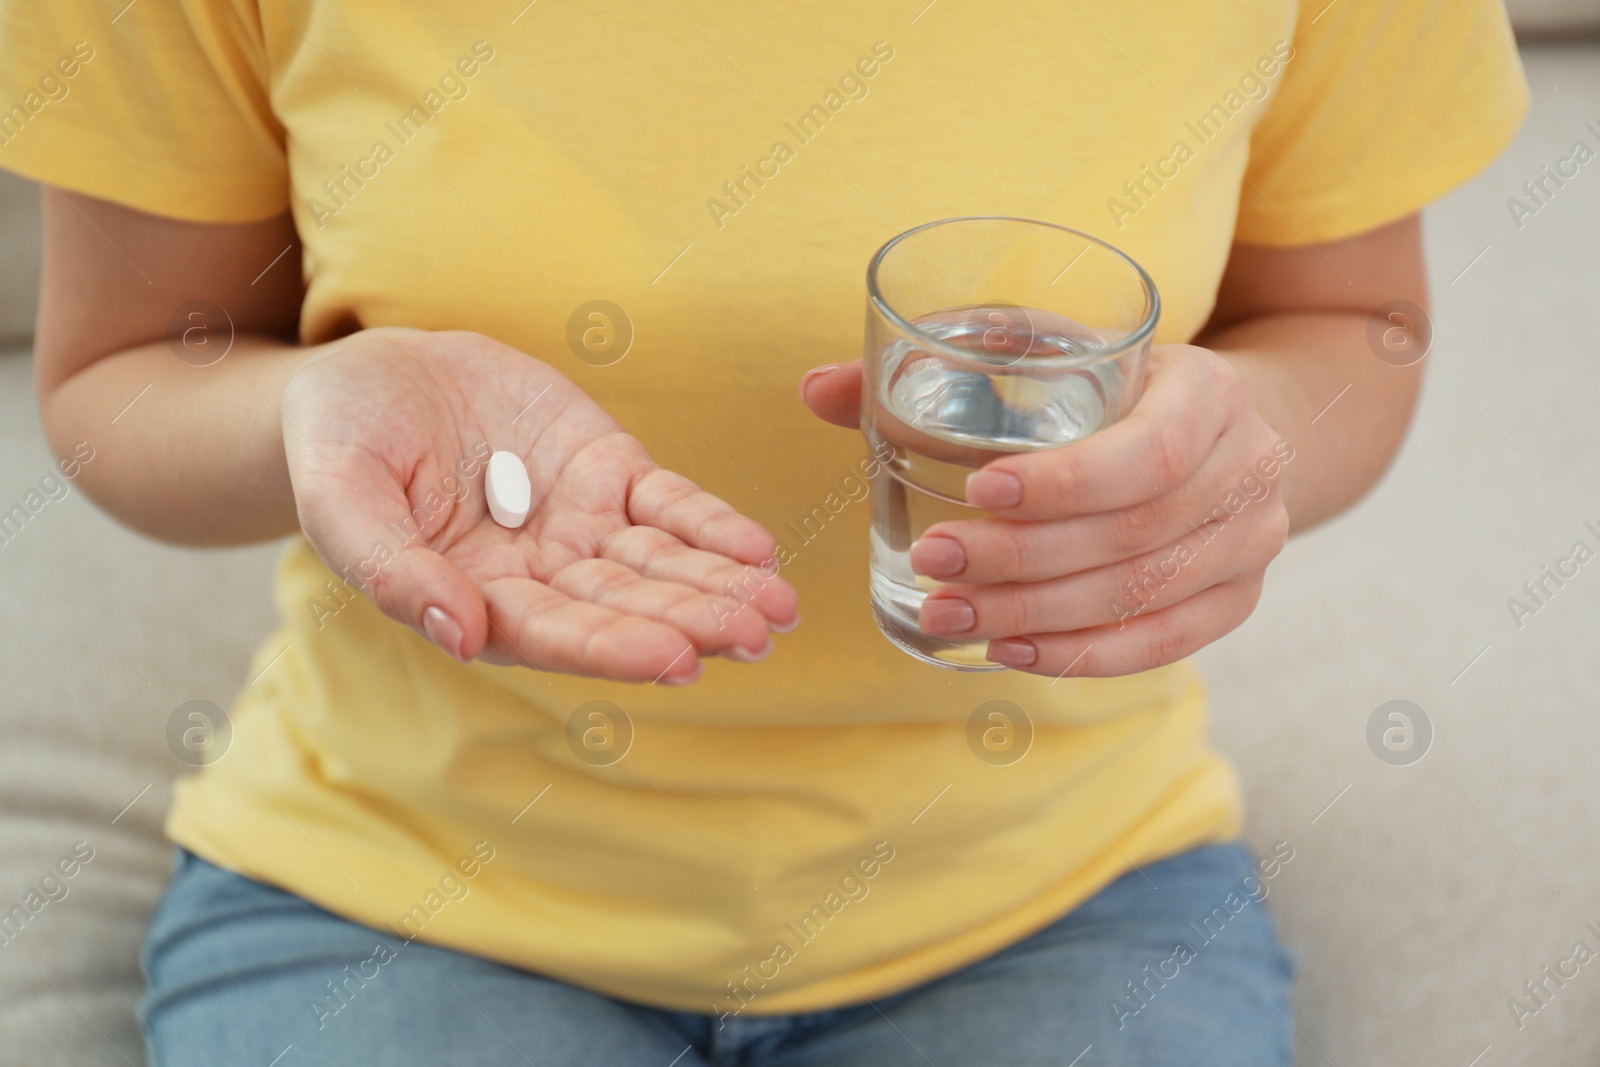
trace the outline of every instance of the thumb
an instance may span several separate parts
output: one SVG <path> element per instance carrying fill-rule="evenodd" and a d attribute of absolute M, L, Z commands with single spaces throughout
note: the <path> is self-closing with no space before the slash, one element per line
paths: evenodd
<path fill-rule="evenodd" d="M 463 663 L 481 654 L 487 640 L 488 622 L 484 598 L 476 583 L 462 570 L 430 547 L 428 539 L 444 526 L 457 503 L 436 514 L 423 506 L 413 507 L 395 476 L 376 458 L 345 456 L 336 467 L 324 459 L 315 474 L 296 481 L 296 499 L 302 528 L 315 551 L 337 572 L 367 595 L 387 616 L 424 633 L 430 641 Z"/>
<path fill-rule="evenodd" d="M 861 360 L 857 360 L 841 365 L 829 365 L 813 368 L 802 377 L 799 388 L 801 398 L 817 416 L 831 423 L 848 428 L 858 428 L 860 423 L 860 399 L 863 376 Z"/>

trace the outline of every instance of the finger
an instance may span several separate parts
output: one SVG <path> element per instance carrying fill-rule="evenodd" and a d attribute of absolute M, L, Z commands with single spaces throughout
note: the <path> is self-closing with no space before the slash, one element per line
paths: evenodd
<path fill-rule="evenodd" d="M 681 632 L 663 623 L 572 598 L 530 578 L 501 578 L 485 583 L 483 590 L 488 609 L 491 637 L 489 660 L 506 663 L 525 663 L 536 668 L 619 681 L 681 685 L 698 679 L 701 670 L 694 646 Z"/>
<path fill-rule="evenodd" d="M 918 618 L 924 633 L 946 637 L 997 638 L 1011 635 L 1076 630 L 1129 619 L 1187 599 L 1212 586 L 1263 568 L 1282 549 L 1288 525 L 1280 507 L 1242 514 L 1228 524 L 1210 523 L 1162 549 L 1088 571 L 1036 582 L 944 585 L 928 594 Z"/>
<path fill-rule="evenodd" d="M 1168 493 L 1121 508 L 1059 520 L 974 519 L 933 524 L 910 549 L 910 561 L 915 573 L 940 580 L 968 583 L 1032 582 L 1085 571 L 1137 556 L 1169 544 L 1211 522 L 1228 522 L 1244 509 L 1258 508 L 1271 497 L 1282 474 L 1282 463 L 1254 435 L 1225 433 L 1194 476 Z"/>
<path fill-rule="evenodd" d="M 1117 623 L 1069 632 L 1028 635 L 989 642 L 988 659 L 1024 672 L 1054 677 L 1113 677 L 1138 673 L 1181 660 L 1235 629 L 1250 615 L 1259 601 L 1262 573 L 1213 586 L 1197 595 L 1119 627 Z"/>
<path fill-rule="evenodd" d="M 478 655 L 486 643 L 488 626 L 482 595 L 475 582 L 451 561 L 428 547 L 427 539 L 448 523 L 452 508 L 436 511 L 411 505 L 394 473 L 377 457 L 356 454 L 341 456 L 337 463 L 322 457 L 316 471 L 304 471 L 296 481 L 300 523 L 316 549 L 335 570 L 365 593 L 387 616 L 424 633 L 434 643 L 463 663 Z"/>
<path fill-rule="evenodd" d="M 1010 455 L 994 461 L 967 477 L 967 502 L 1009 518 L 1059 518 L 1120 508 L 1157 497 L 1188 479 L 1202 463 L 1232 416 L 1241 388 L 1231 364 L 1206 350 L 1177 345 L 1159 348 L 1151 362 L 1144 393 L 1130 415 L 1106 429 L 1064 447 Z"/>
<path fill-rule="evenodd" d="M 800 383 L 800 396 L 814 414 L 828 422 L 847 428 L 859 428 L 862 381 L 862 364 L 859 359 L 846 364 L 821 366 L 808 371 Z"/>
<path fill-rule="evenodd" d="M 722 555 L 688 547 L 665 531 L 650 526 L 631 526 L 605 541 L 601 547 L 601 554 L 649 578 L 686 585 L 739 603 L 741 611 L 747 608 L 760 614 L 770 624 L 780 628 L 785 627 L 795 618 L 797 601 L 795 590 L 771 569 L 757 565 L 741 565 Z"/>
<path fill-rule="evenodd" d="M 574 599 L 598 605 L 620 613 L 636 615 L 668 625 L 692 641 L 701 654 L 741 649 L 750 656 L 764 655 L 768 645 L 768 625 L 760 613 L 739 611 L 743 604 L 725 596 L 708 595 L 689 585 L 646 578 L 617 562 L 604 559 L 586 559 L 563 568 L 547 582 L 549 587 Z"/>
<path fill-rule="evenodd" d="M 692 547 L 723 555 L 742 563 L 757 564 L 773 558 L 776 546 L 773 536 L 754 520 L 740 514 L 730 505 L 702 489 L 682 475 L 657 467 L 636 481 L 630 489 L 627 504 L 628 518 L 633 524 L 660 528 Z"/>

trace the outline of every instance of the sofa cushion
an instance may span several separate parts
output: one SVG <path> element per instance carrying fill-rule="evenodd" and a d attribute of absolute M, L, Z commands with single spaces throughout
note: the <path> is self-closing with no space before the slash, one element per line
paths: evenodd
<path fill-rule="evenodd" d="M 0 1036 L 0 1063 L 94 1067 L 144 1063 L 133 1009 L 141 990 L 137 950 L 168 871 L 173 850 L 161 833 L 173 776 L 188 769 L 168 745 L 168 725 L 175 708 L 194 698 L 226 705 L 244 677 L 248 653 L 274 622 L 268 581 L 277 546 L 198 552 L 158 544 L 116 525 L 56 472 L 36 415 L 26 352 L 0 355 L 0 599 L 0 738 Z"/>

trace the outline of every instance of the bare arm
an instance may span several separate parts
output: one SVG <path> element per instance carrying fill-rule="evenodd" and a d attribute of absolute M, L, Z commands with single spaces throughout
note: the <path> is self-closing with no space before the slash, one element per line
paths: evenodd
<path fill-rule="evenodd" d="M 480 334 L 369 328 L 314 348 L 294 343 L 302 295 L 294 231 L 288 215 L 250 225 L 208 225 L 157 218 L 99 200 L 46 193 L 46 256 L 35 369 L 43 421 L 58 455 L 87 440 L 96 451 L 78 477 L 87 494 L 122 521 L 163 539 L 194 544 L 240 543 L 301 531 L 323 559 L 394 619 L 418 630 L 451 655 L 623 680 L 683 684 L 700 677 L 699 655 L 754 660 L 766 654 L 769 632 L 796 620 L 794 590 L 772 574 L 746 602 L 723 595 L 773 555 L 772 535 L 680 475 L 664 470 L 592 400 L 550 365 Z M 483 501 L 482 466 L 494 449 L 519 456 L 533 479 L 533 514 L 516 529 L 496 524 Z M 181 342 L 195 302 L 215 304 L 201 334 Z M 230 319 L 235 338 L 225 357 L 210 361 L 227 340 Z"/>
<path fill-rule="evenodd" d="M 1279 486 L 1296 533 L 1344 511 L 1365 494 L 1388 467 L 1405 436 L 1420 392 L 1424 362 L 1402 367 L 1403 354 L 1380 359 L 1369 345 L 1368 330 L 1374 308 L 1401 299 L 1427 310 L 1428 295 L 1418 215 L 1344 241 L 1289 249 L 1234 246 L 1211 322 L 1194 343 L 1215 350 L 1239 369 L 1255 408 L 1296 450 Z"/>
<path fill-rule="evenodd" d="M 197 224 L 156 217 L 93 198 L 44 190 L 45 251 L 34 370 L 45 431 L 59 456 L 81 440 L 95 447 L 95 461 L 83 467 L 77 483 L 101 506 L 128 525 L 161 539 L 192 544 L 242 543 L 282 536 L 297 528 L 279 413 L 285 384 L 310 351 L 294 343 L 301 300 L 300 249 L 289 215 L 244 225 Z M 198 300 L 225 308 L 236 335 L 225 359 L 200 367 L 175 355 L 168 333 L 175 312 Z M 221 350 L 229 331 L 225 321 L 211 321 L 204 345 Z"/>

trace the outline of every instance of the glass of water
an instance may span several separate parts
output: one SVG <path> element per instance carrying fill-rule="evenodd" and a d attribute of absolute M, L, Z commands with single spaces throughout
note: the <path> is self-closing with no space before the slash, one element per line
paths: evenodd
<path fill-rule="evenodd" d="M 896 236 L 878 251 L 870 263 L 861 425 L 875 456 L 893 455 L 879 466 L 871 491 L 870 587 L 873 608 L 880 630 L 903 651 L 937 666 L 973 672 L 1005 669 L 985 659 L 987 640 L 934 637 L 920 632 L 917 615 L 928 592 L 943 583 L 912 573 L 909 548 L 933 523 L 986 516 L 964 500 L 967 475 L 1001 455 L 1067 446 L 1112 424 L 1129 412 L 1139 397 L 1159 309 L 1159 297 L 1148 274 L 1123 252 L 1087 234 L 1045 222 L 1005 217 L 969 217 L 929 223 Z"/>

